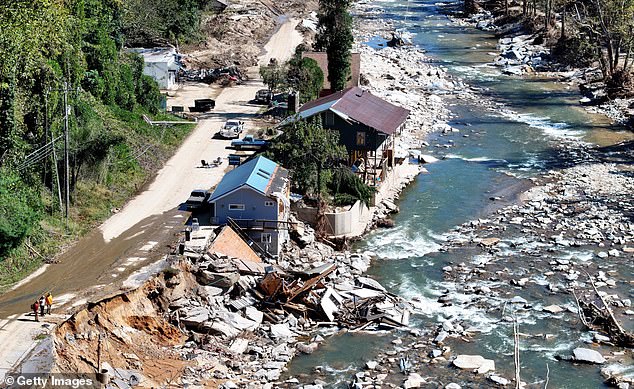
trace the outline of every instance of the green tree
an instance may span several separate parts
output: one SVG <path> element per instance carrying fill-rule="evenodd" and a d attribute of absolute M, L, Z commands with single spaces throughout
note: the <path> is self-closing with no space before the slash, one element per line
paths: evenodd
<path fill-rule="evenodd" d="M 89 96 L 86 98 L 79 98 L 76 102 L 75 113 L 76 118 L 73 122 L 71 127 L 70 146 L 71 190 L 74 190 L 79 179 L 81 170 L 85 166 L 94 167 L 103 160 L 114 146 L 125 141 L 125 138 L 114 129 L 107 129 L 98 114 L 91 106 L 95 103 Z"/>
<path fill-rule="evenodd" d="M 268 152 L 270 157 L 291 170 L 294 186 L 302 193 L 315 195 L 319 198 L 326 187 L 324 178 L 324 172 L 337 166 L 347 157 L 346 148 L 339 144 L 339 137 L 337 132 L 324 128 L 320 120 L 313 119 L 308 121 L 301 120 L 294 123 L 287 128 L 284 133 L 275 139 Z"/>
<path fill-rule="evenodd" d="M 0 172 L 0 259 L 4 257 L 8 250 L 17 246 L 26 237 L 40 217 L 40 210 L 41 206 L 37 192 L 28 184 L 24 182 L 16 175 L 5 170 Z"/>
<path fill-rule="evenodd" d="M 141 75 L 137 80 L 137 101 L 151 113 L 156 114 L 160 110 L 162 98 L 160 92 L 157 82 L 152 77 L 145 75 Z"/>
<path fill-rule="evenodd" d="M 608 86 L 608 93 L 612 98 L 622 94 L 632 94 L 630 69 L 632 62 L 632 51 L 634 40 L 634 0 L 588 0 L 590 1 L 577 4 L 573 15 L 581 35 L 587 38 L 596 49 L 604 78 Z"/>
<path fill-rule="evenodd" d="M 287 83 L 291 88 L 300 92 L 300 98 L 302 102 L 310 101 L 318 97 L 322 89 L 324 79 L 324 75 L 317 62 L 311 58 L 301 58 L 301 53 L 290 60 L 288 64 L 287 79 Z"/>
<path fill-rule="evenodd" d="M 159 44 L 163 44 L 167 41 L 173 44 L 197 40 L 202 15 L 209 2 L 208 0 L 165 0 L 159 3 L 153 0 L 129 0 L 124 2 L 122 13 L 122 31 L 125 35 L 127 44 L 135 46 L 153 46 Z"/>
<path fill-rule="evenodd" d="M 22 0 L 5 0 L 0 3 L 0 80 L 0 139 L 0 157 L 3 163 L 16 162 L 29 148 L 29 140 L 39 139 L 42 133 L 41 129 L 43 97 L 51 71 L 48 59 L 57 56 L 63 51 L 67 37 L 65 26 L 66 11 L 60 2 L 49 0 L 34 1 Z"/>
<path fill-rule="evenodd" d="M 316 50 L 326 52 L 328 60 L 328 79 L 330 83 L 332 91 L 338 91 L 344 89 L 351 74 L 351 50 L 354 39 L 352 31 L 352 17 L 349 12 L 350 4 L 350 0 L 320 0 L 319 4 L 318 23 L 318 32 L 315 45 Z"/>
<path fill-rule="evenodd" d="M 336 205 L 349 205 L 359 200 L 368 205 L 374 191 L 371 187 L 364 183 L 362 179 L 354 173 L 352 171 L 349 167 L 345 166 L 334 170 L 331 180 L 329 184 L 329 188 L 333 195 L 333 200 Z"/>
<path fill-rule="evenodd" d="M 259 72 L 264 84 L 268 86 L 269 90 L 274 93 L 281 91 L 286 85 L 287 75 L 287 68 L 286 64 L 279 64 L 274 58 L 268 65 L 260 67 Z"/>

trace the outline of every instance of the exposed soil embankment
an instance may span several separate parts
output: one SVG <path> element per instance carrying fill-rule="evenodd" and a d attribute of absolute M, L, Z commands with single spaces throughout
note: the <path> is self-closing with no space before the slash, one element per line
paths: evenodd
<path fill-rule="evenodd" d="M 334 333 L 345 328 L 392 328 L 407 324 L 409 317 L 408 303 L 386 292 L 376 281 L 360 276 L 368 268 L 371 258 L 370 254 L 338 253 L 315 241 L 303 249 L 295 249 L 287 260 L 270 265 L 273 272 L 265 273 L 260 270 L 268 264 L 206 253 L 171 256 L 166 269 L 136 290 L 105 299 L 76 313 L 56 330 L 54 337 L 54 371 L 96 372 L 98 366 L 107 371 L 114 382 L 120 387 L 137 382 L 146 387 L 193 384 L 205 387 L 233 387 L 250 384 L 261 385 L 280 381 L 286 365 L 297 352 L 312 353 L 323 339 L 316 330 L 327 327 Z"/>
<path fill-rule="evenodd" d="M 173 294 L 186 294 L 195 280 L 186 272 L 180 272 L 168 280 L 162 275 L 148 282 L 142 287 L 134 291 L 111 297 L 78 312 L 55 331 L 55 344 L 57 368 L 62 371 L 96 372 L 98 362 L 98 350 L 101 350 L 102 368 L 109 370 L 114 377 L 122 373 L 113 372 L 112 368 L 139 373 L 143 378 L 144 386 L 154 386 L 172 382 L 177 377 L 181 376 L 184 368 L 189 364 L 173 347 L 183 344 L 187 338 L 184 333 L 164 316 L 164 309 Z"/>

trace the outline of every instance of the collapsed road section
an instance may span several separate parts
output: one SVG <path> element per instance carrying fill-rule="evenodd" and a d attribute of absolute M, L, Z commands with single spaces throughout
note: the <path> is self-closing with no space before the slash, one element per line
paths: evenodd
<path fill-rule="evenodd" d="M 38 371 L 76 371 L 87 373 L 103 372 L 101 376 L 110 388 L 126 388 L 140 383 L 144 386 L 173 385 L 196 385 L 211 387 L 251 384 L 260 385 L 279 381 L 287 363 L 298 352 L 313 353 L 326 332 L 332 335 L 342 330 L 352 331 L 396 328 L 408 325 L 411 309 L 407 302 L 388 292 L 377 281 L 361 275 L 369 266 L 371 255 L 364 253 L 338 253 L 316 241 L 301 250 L 291 270 L 284 263 L 264 262 L 230 226 L 216 228 L 204 227 L 187 233 L 176 250 L 154 267 L 156 274 L 133 290 L 106 298 L 77 312 L 54 332 L 51 341 L 42 342 L 21 369 L 32 367 L 39 360 L 54 361 L 46 366 L 38 365 Z M 301 258 L 304 267 L 295 266 Z M 313 256 L 319 252 L 323 261 Z"/>

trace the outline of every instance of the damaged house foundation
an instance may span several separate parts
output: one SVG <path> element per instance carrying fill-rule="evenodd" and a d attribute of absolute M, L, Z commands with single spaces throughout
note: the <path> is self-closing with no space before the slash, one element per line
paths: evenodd
<path fill-rule="evenodd" d="M 55 331 L 51 348 L 41 351 L 40 356 L 54 361 L 51 371 L 103 372 L 109 388 L 126 388 L 139 384 L 146 387 L 167 385 L 202 387 L 241 387 L 279 383 L 288 362 L 298 352 L 313 353 L 322 338 L 317 331 L 330 327 L 329 333 L 407 327 L 412 310 L 409 303 L 387 292 L 377 281 L 361 275 L 369 266 L 371 255 L 363 253 L 336 253 L 326 246 L 314 241 L 302 250 L 293 252 L 292 261 L 274 260 L 259 253 L 230 226 L 204 227 L 192 232 L 188 241 L 182 238 L 183 252 L 169 254 L 139 288 L 88 305 L 76 313 Z M 323 261 L 316 261 L 313 252 L 322 254 Z"/>

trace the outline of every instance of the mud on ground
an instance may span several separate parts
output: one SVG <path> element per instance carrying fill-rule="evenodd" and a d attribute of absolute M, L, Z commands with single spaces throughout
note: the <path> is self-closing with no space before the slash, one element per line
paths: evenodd
<path fill-rule="evenodd" d="M 284 0 L 273 3 L 267 0 L 254 1 L 250 0 L 242 0 L 232 4 L 222 13 L 206 15 L 202 20 L 201 31 L 202 35 L 206 37 L 203 42 L 182 47 L 182 51 L 188 56 L 183 60 L 188 68 L 212 68 L 236 65 L 243 69 L 257 65 L 262 48 L 279 25 L 288 18 L 301 18 L 318 9 L 318 2 L 314 0 L 305 1 L 293 0 Z"/>

